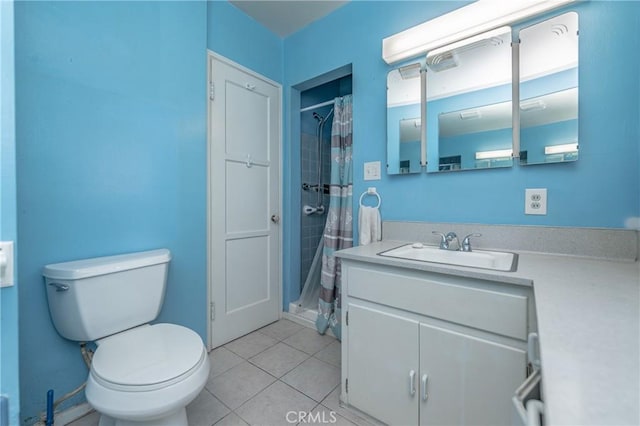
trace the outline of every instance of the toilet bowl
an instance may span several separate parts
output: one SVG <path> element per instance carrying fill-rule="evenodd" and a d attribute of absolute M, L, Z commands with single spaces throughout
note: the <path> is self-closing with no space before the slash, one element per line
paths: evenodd
<path fill-rule="evenodd" d="M 57 331 L 65 338 L 78 341 L 96 341 L 97 348 L 93 356 L 85 392 L 87 400 L 101 415 L 100 426 L 138 426 L 147 425 L 170 426 L 187 426 L 186 407 L 202 390 L 208 378 L 210 365 L 205 346 L 197 333 L 180 325 L 161 323 L 151 325 L 147 322 L 156 318 L 163 301 L 167 269 L 170 258 L 169 250 L 158 250 L 48 265 L 44 268 L 50 312 Z"/>
<path fill-rule="evenodd" d="M 94 355 L 85 393 L 89 403 L 106 418 L 101 419 L 101 425 L 124 425 L 134 421 L 137 426 L 142 422 L 150 422 L 156 425 L 187 425 L 185 407 L 190 402 L 196 398 L 206 383 L 209 373 L 209 364 L 206 352 L 198 335 L 189 329 L 178 325 L 161 323 L 161 324 L 141 326 L 98 341 L 98 347 Z"/>

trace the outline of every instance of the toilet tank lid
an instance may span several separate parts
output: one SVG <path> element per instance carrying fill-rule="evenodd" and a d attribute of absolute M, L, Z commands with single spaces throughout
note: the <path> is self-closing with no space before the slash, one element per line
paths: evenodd
<path fill-rule="evenodd" d="M 147 251 L 94 258 L 46 265 L 43 269 L 43 275 L 50 279 L 73 280 L 133 269 L 169 262 L 171 259 L 171 253 L 167 248 Z"/>

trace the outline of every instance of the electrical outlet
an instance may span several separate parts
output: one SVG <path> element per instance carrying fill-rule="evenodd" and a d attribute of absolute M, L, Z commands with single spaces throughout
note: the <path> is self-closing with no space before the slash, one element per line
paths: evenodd
<path fill-rule="evenodd" d="M 537 189 L 525 189 L 525 214 L 530 215 L 547 215 L 547 188 L 539 188 Z"/>

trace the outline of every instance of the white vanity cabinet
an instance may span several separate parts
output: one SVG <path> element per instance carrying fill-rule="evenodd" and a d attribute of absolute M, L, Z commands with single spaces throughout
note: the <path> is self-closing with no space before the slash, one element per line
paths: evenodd
<path fill-rule="evenodd" d="M 526 286 L 511 285 L 350 260 L 342 258 L 343 290 L 342 400 L 347 404 L 382 422 L 392 425 L 455 425 L 476 424 L 491 425 L 512 424 L 514 420 L 511 400 L 514 392 L 526 377 L 527 366 L 526 349 L 527 332 L 535 328 L 532 289 Z"/>

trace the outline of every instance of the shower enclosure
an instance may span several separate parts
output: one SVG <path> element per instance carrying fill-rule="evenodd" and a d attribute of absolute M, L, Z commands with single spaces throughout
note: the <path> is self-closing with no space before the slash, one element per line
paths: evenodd
<path fill-rule="evenodd" d="M 330 180 L 330 154 L 331 120 L 333 109 L 333 103 L 328 105 L 301 112 L 301 178 L 302 182 L 300 235 L 301 241 L 300 298 L 297 302 L 294 312 L 300 315 L 308 314 L 310 320 L 315 320 L 313 310 L 317 309 L 320 288 L 319 284 L 321 267 L 323 232 L 326 219 L 326 211 L 329 205 L 328 184 Z"/>
<path fill-rule="evenodd" d="M 331 177 L 331 131 L 333 116 L 334 98 L 351 93 L 351 76 L 349 75 L 303 92 L 301 94 L 300 136 L 301 152 L 300 165 L 301 185 L 300 226 L 300 275 L 299 280 L 300 298 L 289 306 L 289 312 L 314 322 L 316 319 L 319 293 L 324 229 L 329 202 L 328 190 Z"/>

